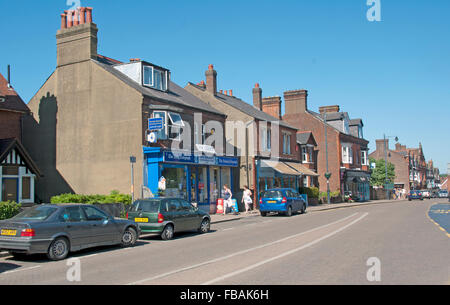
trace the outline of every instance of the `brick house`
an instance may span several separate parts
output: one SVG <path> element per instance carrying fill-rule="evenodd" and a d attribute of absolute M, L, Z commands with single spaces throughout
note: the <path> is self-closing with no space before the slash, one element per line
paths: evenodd
<path fill-rule="evenodd" d="M 132 59 L 128 62 L 123 62 L 106 57 L 97 53 L 97 28 L 92 19 L 92 9 L 82 8 L 61 15 L 61 28 L 57 33 L 57 67 L 28 104 L 35 116 L 26 122 L 27 136 L 24 141 L 34 148 L 30 153 L 34 156 L 46 175 L 41 182 L 41 197 L 47 200 L 53 195 L 62 193 L 105 194 L 113 190 L 132 194 L 136 197 L 153 195 L 163 190 L 166 195 L 180 197 L 199 204 L 200 208 L 210 211 L 210 202 L 215 202 L 214 198 L 220 190 L 220 183 L 235 184 L 235 171 L 237 167 L 237 158 L 222 156 L 220 150 L 225 139 L 223 134 L 212 135 L 214 129 L 224 128 L 226 115 L 212 107 L 171 81 L 171 70 L 140 59 Z M 162 129 L 149 130 L 149 119 L 156 119 L 160 121 Z M 134 176 L 131 175 L 131 163 L 135 157 Z M 208 145 L 203 141 L 211 138 L 216 141 Z M 204 155 L 206 149 L 210 154 Z"/>
<path fill-rule="evenodd" d="M 22 143 L 23 134 L 22 125 L 24 118 L 30 115 L 30 111 L 21 98 L 10 84 L 9 77 L 9 66 L 8 69 L 8 81 L 0 73 L 0 191 L 0 201 L 14 201 L 22 204 L 35 202 L 35 182 L 41 175 L 40 171 Z"/>
<path fill-rule="evenodd" d="M 190 82 L 186 85 L 185 89 L 215 108 L 227 114 L 227 121 L 226 140 L 229 145 L 236 148 L 236 154 L 240 160 L 240 187 L 247 185 L 252 189 L 255 196 L 254 201 L 258 201 L 256 195 L 264 190 L 275 187 L 287 187 L 298 188 L 301 183 L 302 176 L 311 174 L 316 175 L 315 173 L 302 166 L 296 137 L 297 129 L 281 119 L 281 101 L 278 97 L 262 98 L 262 90 L 257 83 L 252 91 L 253 95 L 253 105 L 233 95 L 232 90 L 217 90 L 217 72 L 211 64 L 205 74 L 207 80 L 196 84 Z"/>
<path fill-rule="evenodd" d="M 325 192 L 327 189 L 327 180 L 325 176 L 327 165 L 327 150 L 328 152 L 328 171 L 331 175 L 329 182 L 331 191 L 338 191 L 342 194 L 347 191 L 351 191 L 354 197 L 362 201 L 370 199 L 370 186 L 369 181 L 371 173 L 368 162 L 368 141 L 363 138 L 363 123 L 361 119 L 351 120 L 347 112 L 341 112 L 339 106 L 324 106 L 319 108 L 319 113 L 312 111 L 308 108 L 307 97 L 309 93 L 305 90 L 284 91 L 284 96 L 286 108 L 285 114 L 283 120 L 295 127 L 300 131 L 311 131 L 317 143 L 317 169 L 320 191 Z"/>

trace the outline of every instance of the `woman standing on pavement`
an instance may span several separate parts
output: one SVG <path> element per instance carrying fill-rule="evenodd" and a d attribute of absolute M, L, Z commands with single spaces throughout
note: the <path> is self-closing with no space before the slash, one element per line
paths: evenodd
<path fill-rule="evenodd" d="M 225 215 L 228 208 L 232 206 L 232 193 L 230 189 L 229 189 L 227 184 L 224 184 L 223 189 L 224 202 L 223 215 Z"/>
<path fill-rule="evenodd" d="M 247 213 L 251 210 L 252 198 L 251 199 L 252 193 L 246 184 L 246 186 L 245 187 L 244 185 L 244 190 L 242 200 L 243 203 L 245 204 L 246 212 Z"/>

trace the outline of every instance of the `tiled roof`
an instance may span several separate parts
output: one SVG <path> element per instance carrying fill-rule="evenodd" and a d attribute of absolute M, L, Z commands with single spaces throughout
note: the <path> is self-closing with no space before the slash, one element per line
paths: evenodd
<path fill-rule="evenodd" d="M 8 87 L 8 81 L 4 78 L 2 74 L 0 74 L 0 97 L 6 98 L 4 102 L 0 102 L 0 110 L 11 110 L 15 111 L 28 112 L 29 110 L 27 106 L 20 97 L 14 89 L 10 87 Z"/>
<path fill-rule="evenodd" d="M 280 126 L 281 126 L 297 130 L 298 129 L 283 121 L 264 112 L 260 110 L 256 107 L 234 96 L 227 95 L 217 92 L 215 96 L 216 99 L 227 104 L 232 107 L 233 107 L 254 118 L 263 121 L 274 122 L 279 122 Z M 190 82 L 189 85 L 200 90 L 204 91 L 205 89 L 194 84 Z"/>
<path fill-rule="evenodd" d="M 105 61 L 103 58 L 101 61 L 97 60 L 92 60 L 98 65 L 121 80 L 128 85 L 141 93 L 145 96 L 159 100 L 169 102 L 181 106 L 185 106 L 204 111 L 224 116 L 224 114 L 204 102 L 183 88 L 171 81 L 169 84 L 169 91 L 167 92 L 157 90 L 147 87 L 141 85 L 130 78 L 129 77 L 113 67 L 110 60 Z"/>

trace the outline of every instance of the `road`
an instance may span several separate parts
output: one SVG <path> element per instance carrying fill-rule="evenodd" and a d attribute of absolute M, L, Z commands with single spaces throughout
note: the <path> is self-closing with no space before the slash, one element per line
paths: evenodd
<path fill-rule="evenodd" d="M 450 214 L 442 213 L 448 207 L 443 200 L 405 201 L 306 213 L 288 218 L 283 216 L 249 217 L 234 221 L 212 225 L 212 232 L 202 235 L 191 233 L 178 235 L 173 241 L 163 241 L 155 236 L 144 236 L 134 248 L 106 247 L 74 253 L 64 261 L 50 262 L 43 256 L 34 256 L 21 260 L 15 260 L 11 257 L 0 258 L 0 285 L 27 284 L 78 284 L 187 285 L 289 285 L 312 284 L 450 284 L 450 235 L 443 228 L 448 228 Z M 438 203 L 439 218 L 433 218 Z M 79 266 L 79 272 L 71 273 L 73 266 Z M 78 278 L 67 275 L 76 274 Z"/>

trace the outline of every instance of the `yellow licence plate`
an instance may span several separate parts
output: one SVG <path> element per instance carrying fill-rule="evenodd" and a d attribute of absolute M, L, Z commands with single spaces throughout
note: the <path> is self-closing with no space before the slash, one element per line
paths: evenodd
<path fill-rule="evenodd" d="M 277 203 L 277 201 L 266 201 L 269 203 Z"/>
<path fill-rule="evenodd" d="M 147 218 L 135 218 L 135 222 L 138 223 L 138 222 L 141 223 L 148 223 L 149 221 L 149 219 Z"/>
<path fill-rule="evenodd" d="M 1 235 L 11 236 L 15 236 L 17 232 L 15 231 L 17 230 L 6 230 L 2 229 L 1 231 Z"/>

